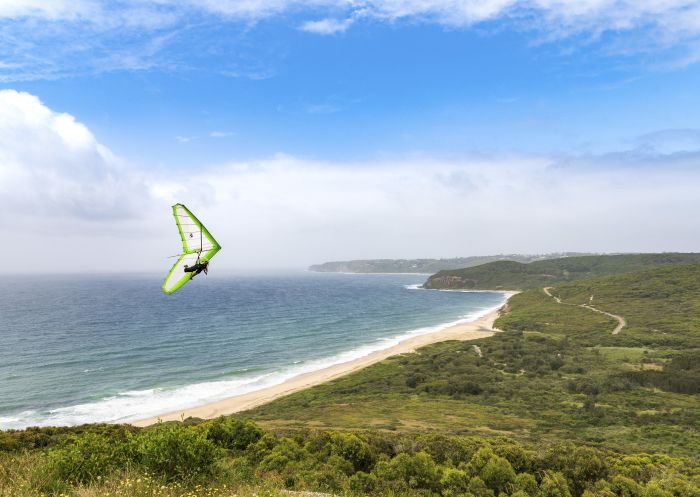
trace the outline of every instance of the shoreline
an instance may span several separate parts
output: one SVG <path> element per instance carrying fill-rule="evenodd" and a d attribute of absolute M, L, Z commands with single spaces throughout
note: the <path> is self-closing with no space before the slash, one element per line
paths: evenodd
<path fill-rule="evenodd" d="M 270 402 L 279 398 L 344 376 L 379 362 L 391 356 L 413 352 L 420 347 L 447 340 L 471 340 L 491 336 L 499 330 L 493 328 L 493 324 L 502 309 L 516 292 L 503 292 L 506 296 L 506 301 L 497 308 L 471 321 L 452 325 L 440 330 L 408 338 L 390 347 L 373 352 L 365 356 L 293 377 L 279 384 L 267 387 L 251 392 L 226 398 L 218 401 L 129 422 L 128 424 L 142 427 L 154 424 L 160 421 L 176 421 L 191 417 L 209 419 L 251 409 Z"/>

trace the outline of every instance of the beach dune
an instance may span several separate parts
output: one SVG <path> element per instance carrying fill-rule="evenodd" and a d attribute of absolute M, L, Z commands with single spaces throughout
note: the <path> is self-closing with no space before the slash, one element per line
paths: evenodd
<path fill-rule="evenodd" d="M 497 330 L 492 326 L 500 311 L 495 310 L 475 320 L 451 326 L 441 330 L 409 338 L 389 348 L 377 351 L 357 359 L 293 377 L 283 383 L 245 394 L 231 397 L 204 405 L 181 410 L 132 422 L 135 426 L 147 426 L 162 421 L 172 421 L 192 417 L 209 419 L 251 409 L 292 393 L 344 376 L 395 355 L 412 352 L 421 347 L 434 343 L 449 340 L 469 340 L 492 336 Z"/>

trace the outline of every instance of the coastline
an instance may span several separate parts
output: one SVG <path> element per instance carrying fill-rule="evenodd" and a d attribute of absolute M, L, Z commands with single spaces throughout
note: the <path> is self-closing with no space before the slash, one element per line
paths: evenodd
<path fill-rule="evenodd" d="M 493 324 L 508 299 L 517 292 L 504 292 L 507 298 L 504 304 L 482 316 L 471 321 L 452 325 L 441 330 L 410 337 L 390 347 L 376 351 L 362 357 L 296 376 L 281 383 L 252 392 L 193 407 L 129 422 L 135 426 L 147 426 L 162 421 L 175 421 L 190 417 L 209 419 L 251 409 L 270 402 L 279 398 L 341 377 L 357 371 L 395 355 L 412 352 L 421 347 L 446 340 L 471 340 L 490 336 L 499 330 L 493 328 Z"/>

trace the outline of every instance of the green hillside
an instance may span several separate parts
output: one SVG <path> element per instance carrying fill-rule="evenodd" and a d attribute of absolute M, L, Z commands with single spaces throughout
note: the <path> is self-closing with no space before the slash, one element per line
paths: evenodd
<path fill-rule="evenodd" d="M 208 421 L 190 419 L 141 429 L 122 425 L 89 425 L 72 428 L 38 428 L 0 433 L 0 497 L 59 496 L 82 497 L 231 497 L 288 496 L 287 490 L 328 492 L 337 495 L 378 495 L 432 497 L 699 497 L 700 485 L 700 265 L 676 265 L 555 285 L 549 297 L 541 288 L 527 290 L 513 297 L 497 324 L 505 332 L 469 342 L 443 342 L 380 363 L 340 379 L 283 398 L 237 416 Z M 618 335 L 611 334 L 618 322 L 581 304 L 625 317 L 627 324 Z"/>
<path fill-rule="evenodd" d="M 580 256 L 538 261 L 525 264 L 511 261 L 499 261 L 468 268 L 441 271 L 431 276 L 424 285 L 426 289 L 522 289 L 549 286 L 559 283 L 581 279 L 630 272 L 670 264 L 700 264 L 700 253 L 661 253 L 659 254 L 637 254 Z"/>
<path fill-rule="evenodd" d="M 503 435 L 527 442 L 569 440 L 622 451 L 653 451 L 697 457 L 700 452 L 700 398 L 698 390 L 700 382 L 700 265 L 680 265 L 563 284 L 551 290 L 566 303 L 558 304 L 539 288 L 526 291 L 511 298 L 508 311 L 495 324 L 506 332 L 470 342 L 447 342 L 423 348 L 417 353 L 393 358 L 342 379 L 286 397 L 248 413 L 251 417 L 274 429 L 308 427 L 360 429 L 368 428 L 404 432 L 434 432 L 491 436 Z M 568 303 L 588 302 L 592 294 L 597 308 L 626 317 L 629 325 L 618 335 L 611 335 L 617 322 L 609 317 Z M 483 357 L 479 356 L 473 345 L 480 347 Z"/>

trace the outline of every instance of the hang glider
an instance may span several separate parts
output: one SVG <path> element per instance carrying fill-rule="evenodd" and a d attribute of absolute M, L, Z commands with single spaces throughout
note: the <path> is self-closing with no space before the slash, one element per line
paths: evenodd
<path fill-rule="evenodd" d="M 208 263 L 221 248 L 221 247 L 211 234 L 186 206 L 182 204 L 176 204 L 172 206 L 174 216 L 183 245 L 183 252 L 170 270 L 162 286 L 162 290 L 167 294 L 171 294 L 175 292 L 196 275 L 203 271 L 207 273 Z"/>

